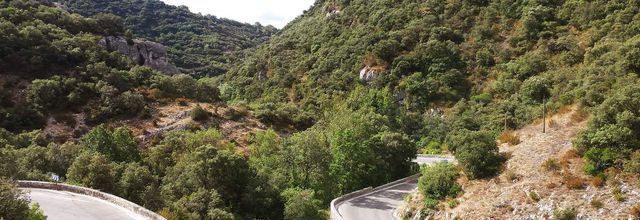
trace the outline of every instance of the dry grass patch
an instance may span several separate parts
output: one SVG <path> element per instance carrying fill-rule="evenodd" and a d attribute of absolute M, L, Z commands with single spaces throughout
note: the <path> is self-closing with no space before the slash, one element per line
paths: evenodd
<path fill-rule="evenodd" d="M 547 124 L 549 128 L 555 128 L 557 126 L 557 122 L 555 120 L 551 119 L 549 119 Z"/>
<path fill-rule="evenodd" d="M 570 118 L 571 122 L 576 123 L 578 123 L 584 121 L 588 116 L 588 112 L 587 112 L 582 108 L 578 108 L 574 113 L 570 115 Z"/>
<path fill-rule="evenodd" d="M 561 114 L 562 115 L 573 111 L 573 107 L 570 105 L 566 105 L 561 107 L 560 107 L 557 112 L 557 114 Z"/>
<path fill-rule="evenodd" d="M 617 186 L 612 189 L 612 193 L 613 197 L 616 201 L 621 202 L 625 201 L 626 199 L 625 195 L 620 188 L 620 187 Z"/>
<path fill-rule="evenodd" d="M 520 138 L 513 132 L 511 131 L 504 131 L 498 138 L 499 142 L 502 143 L 506 143 L 512 146 L 520 144 L 521 142 Z"/>
<path fill-rule="evenodd" d="M 505 174 L 505 177 L 508 182 L 517 182 L 521 177 L 520 175 L 513 170 L 509 169 L 511 170 L 507 170 Z"/>
<path fill-rule="evenodd" d="M 585 186 L 585 180 L 579 177 L 569 174 L 568 175 L 564 177 L 562 182 L 565 185 L 570 189 L 583 189 Z"/>
<path fill-rule="evenodd" d="M 547 171 L 556 171 L 560 169 L 560 165 L 556 160 L 555 158 L 550 158 L 543 162 L 542 167 Z"/>
<path fill-rule="evenodd" d="M 632 216 L 636 219 L 640 219 L 640 203 L 636 203 L 638 204 L 633 205 L 630 209 L 629 211 Z"/>
<path fill-rule="evenodd" d="M 570 164 L 570 160 L 578 158 L 580 158 L 580 156 L 577 150 L 573 149 L 570 149 L 561 156 L 559 163 L 562 167 L 568 168 L 569 164 Z"/>
<path fill-rule="evenodd" d="M 595 187 L 599 188 L 603 187 L 605 182 L 602 177 L 596 176 L 591 179 L 591 185 Z"/>
<path fill-rule="evenodd" d="M 590 200 L 590 205 L 594 208 L 599 209 L 603 207 L 604 205 L 602 201 L 600 199 L 596 198 L 592 198 L 591 202 Z"/>

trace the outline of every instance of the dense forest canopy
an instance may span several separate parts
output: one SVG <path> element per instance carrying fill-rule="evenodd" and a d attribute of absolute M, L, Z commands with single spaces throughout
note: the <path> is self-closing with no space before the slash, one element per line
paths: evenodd
<path fill-rule="evenodd" d="M 97 0 L 63 0 L 62 3 L 73 11 L 86 16 L 93 16 L 106 13 L 116 15 L 124 19 L 125 26 L 134 36 L 143 38 L 163 44 L 169 48 L 169 58 L 174 64 L 185 72 L 198 76 L 214 76 L 224 73 L 244 55 L 244 50 L 252 48 L 268 40 L 277 30 L 272 26 L 263 26 L 258 23 L 252 25 L 210 15 L 203 15 L 191 13 L 184 5 L 179 7 L 168 5 L 159 0 L 117 0 L 113 1 Z"/>
<path fill-rule="evenodd" d="M 72 13 L 41 0 L 0 1 L 0 154 L 0 176 L 9 179 L 46 180 L 51 172 L 62 176 L 65 181 L 113 193 L 173 219 L 324 219 L 328 202 L 339 195 L 370 186 L 383 184 L 419 172 L 410 160 L 418 153 L 453 153 L 459 160 L 463 173 L 445 165 L 422 170 L 423 175 L 434 176 L 435 183 L 424 177 L 418 187 L 434 207 L 439 199 L 458 195 L 462 191 L 455 181 L 461 173 L 470 179 L 493 177 L 505 158 L 499 152 L 494 138 L 503 131 L 519 128 L 542 116 L 544 100 L 551 113 L 573 104 L 591 115 L 587 128 L 575 140 L 578 152 L 586 158 L 585 172 L 601 177 L 609 167 L 640 174 L 640 86 L 640 2 L 633 0 L 495 0 L 317 0 L 315 5 L 268 40 L 275 29 L 190 13 L 183 7 L 168 6 L 157 0 L 103 1 L 64 1 Z M 218 127 L 195 127 L 167 132 L 144 143 L 118 121 L 124 119 L 148 120 L 155 107 L 175 101 L 236 105 L 245 108 L 271 128 L 253 135 L 247 150 L 224 138 Z M 184 75 L 166 76 L 134 63 L 118 53 L 107 51 L 97 43 L 104 36 L 144 37 L 169 46 L 172 60 L 184 70 L 198 76 L 223 74 L 209 79 Z M 74 131 L 72 139 L 54 142 L 41 131 L 49 117 L 66 111 L 83 116 L 88 127 Z M 194 120 L 205 120 L 211 115 L 201 107 L 189 113 Z M 0 182 L 0 190 L 13 197 L 10 183 Z M 258 46 L 249 54 L 226 53 Z M 23 201 L 14 202 L 26 213 Z"/>

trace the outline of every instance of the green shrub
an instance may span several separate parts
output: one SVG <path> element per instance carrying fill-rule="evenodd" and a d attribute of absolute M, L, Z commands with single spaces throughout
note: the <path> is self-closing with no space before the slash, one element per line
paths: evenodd
<path fill-rule="evenodd" d="M 592 198 L 591 202 L 590 200 L 590 205 L 594 208 L 599 209 L 603 207 L 604 205 L 602 201 L 596 198 Z"/>
<path fill-rule="evenodd" d="M 534 76 L 524 81 L 520 90 L 520 94 L 524 96 L 526 100 L 528 100 L 533 103 L 541 103 L 544 97 L 549 98 L 550 94 L 549 90 L 550 86 L 550 82 L 542 77 Z"/>
<path fill-rule="evenodd" d="M 637 173 L 635 174 L 640 174 L 640 150 L 637 150 L 632 154 L 630 158 L 624 165 L 624 170 L 628 172 Z"/>
<path fill-rule="evenodd" d="M 39 211 L 39 206 L 37 203 L 30 207 L 29 205 L 29 201 L 24 193 L 16 187 L 16 185 L 8 180 L 0 179 L 0 219 L 18 219 L 39 220 L 43 220 L 47 218 L 44 215 L 40 209 Z"/>
<path fill-rule="evenodd" d="M 560 209 L 555 209 L 553 215 L 556 220 L 572 220 L 576 219 L 576 212 L 574 208 L 564 208 Z"/>
<path fill-rule="evenodd" d="M 199 105 L 198 105 L 192 109 L 190 113 L 190 116 L 192 120 L 197 121 L 204 121 L 210 118 L 211 113 L 204 109 Z"/>
<path fill-rule="evenodd" d="M 530 191 L 529 194 L 529 199 L 530 197 L 533 201 L 537 202 L 541 199 L 539 195 L 539 194 L 534 191 Z"/>
<path fill-rule="evenodd" d="M 499 153 L 494 137 L 490 132 L 482 131 L 462 131 L 450 138 L 450 147 L 455 146 L 454 155 L 464 170 L 466 175 L 473 179 L 478 178 L 490 177 L 496 174 L 503 160 Z"/>
<path fill-rule="evenodd" d="M 440 163 L 430 166 L 424 166 L 422 169 L 422 175 L 419 180 L 418 184 L 418 188 L 425 198 L 430 198 L 436 200 L 442 199 L 448 197 L 456 197 L 459 192 L 461 191 L 461 187 L 456 181 L 458 177 L 458 172 L 453 165 L 445 163 Z"/>

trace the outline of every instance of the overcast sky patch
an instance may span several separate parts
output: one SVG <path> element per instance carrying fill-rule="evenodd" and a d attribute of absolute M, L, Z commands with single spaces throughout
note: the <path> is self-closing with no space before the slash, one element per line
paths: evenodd
<path fill-rule="evenodd" d="M 278 28 L 284 27 L 287 23 L 303 13 L 303 11 L 309 9 L 315 0 L 161 0 L 170 5 L 185 5 L 194 13 L 210 14 L 219 17 L 228 18 L 242 22 L 251 23 L 259 22 L 263 25 L 272 25 Z"/>

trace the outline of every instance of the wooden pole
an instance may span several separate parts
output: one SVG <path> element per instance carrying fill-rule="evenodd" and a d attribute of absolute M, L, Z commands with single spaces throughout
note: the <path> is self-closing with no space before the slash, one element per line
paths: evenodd
<path fill-rule="evenodd" d="M 546 94 L 543 94 L 543 133 L 546 133 Z"/>
<path fill-rule="evenodd" d="M 506 132 L 507 128 L 507 113 L 505 110 L 504 117 L 504 129 Z"/>

